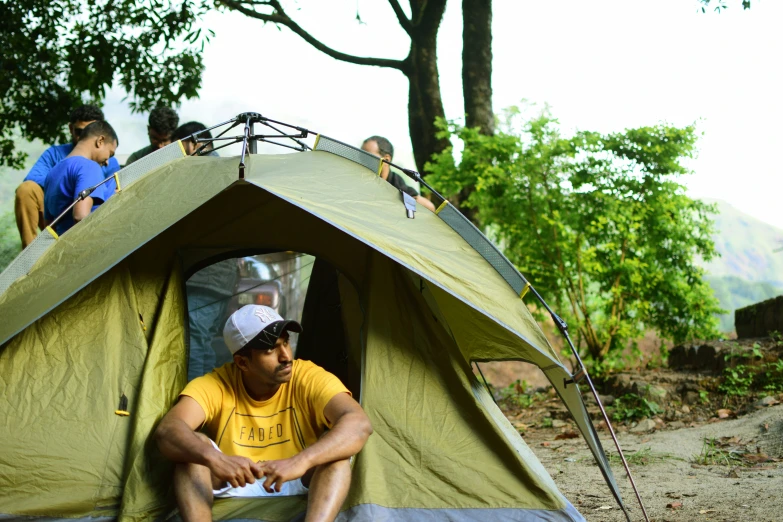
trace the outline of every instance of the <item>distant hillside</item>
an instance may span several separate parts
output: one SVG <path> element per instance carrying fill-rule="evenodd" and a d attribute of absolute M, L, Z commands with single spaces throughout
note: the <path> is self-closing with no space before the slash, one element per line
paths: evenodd
<path fill-rule="evenodd" d="M 777 228 L 745 214 L 724 201 L 716 200 L 704 200 L 716 204 L 720 213 L 715 216 L 716 232 L 714 239 L 717 250 L 722 256 L 704 264 L 708 274 L 707 278 L 722 306 L 728 313 L 720 317 L 722 331 L 729 332 L 734 330 L 734 310 L 761 301 L 783 294 L 783 252 L 774 252 L 783 245 L 783 230 Z"/>
<path fill-rule="evenodd" d="M 717 249 L 722 256 L 707 263 L 705 267 L 709 275 L 717 277 L 734 276 L 752 282 L 768 282 L 783 288 L 783 252 L 773 252 L 783 246 L 783 230 L 777 228 L 745 214 L 722 200 L 704 200 L 718 205 L 719 213 L 715 217 L 717 233 L 714 237 Z"/>
<path fill-rule="evenodd" d="M 783 288 L 767 282 L 754 282 L 745 280 L 735 276 L 725 276 L 721 277 L 707 276 L 707 280 L 711 286 L 723 309 L 728 310 L 728 313 L 720 316 L 720 327 L 722 332 L 730 332 L 734 330 L 734 310 L 783 294 Z"/>

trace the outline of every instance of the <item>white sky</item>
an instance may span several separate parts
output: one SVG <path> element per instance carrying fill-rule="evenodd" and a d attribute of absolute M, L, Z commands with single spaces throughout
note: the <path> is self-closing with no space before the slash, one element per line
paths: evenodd
<path fill-rule="evenodd" d="M 703 135 L 698 144 L 699 157 L 690 164 L 695 173 L 686 181 L 692 196 L 723 199 L 743 211 L 783 229 L 783 184 L 777 144 L 783 140 L 783 101 L 783 70 L 779 64 L 783 46 L 783 2 L 758 0 L 749 11 L 741 11 L 739 0 L 728 0 L 730 8 L 720 14 L 698 12 L 696 0 L 536 0 L 495 0 L 493 24 L 493 101 L 496 112 L 523 100 L 549 104 L 566 131 L 580 129 L 607 132 L 664 122 L 682 126 L 696 121 Z M 407 128 L 407 81 L 398 71 L 342 63 L 323 55 L 291 33 L 233 13 L 214 13 L 204 22 L 217 33 L 204 52 L 206 68 L 200 99 L 183 102 L 179 121 L 199 120 L 211 126 L 244 111 L 254 111 L 356 144 L 369 134 L 384 134 L 397 146 L 397 159 L 414 168 Z M 324 43 L 346 53 L 404 59 L 409 45 L 387 2 L 380 0 L 299 0 L 300 11 L 290 11 L 296 20 Z M 461 85 L 461 2 L 450 0 L 439 36 L 441 87 L 448 118 L 460 118 L 463 112 Z M 120 153 L 128 154 L 146 144 L 146 115 L 132 115 L 120 92 L 109 93 L 105 114 L 120 132 Z M 363 23 L 355 21 L 357 4 Z"/>

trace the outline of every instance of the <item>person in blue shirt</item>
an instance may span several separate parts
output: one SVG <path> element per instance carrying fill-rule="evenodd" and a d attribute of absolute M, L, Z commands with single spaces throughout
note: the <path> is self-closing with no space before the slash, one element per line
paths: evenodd
<path fill-rule="evenodd" d="M 50 223 L 68 208 L 79 196 L 80 192 L 100 183 L 104 178 L 101 166 L 105 166 L 113 157 L 118 145 L 117 135 L 109 123 L 104 121 L 95 121 L 83 129 L 80 138 L 69 155 L 48 172 L 44 185 L 44 216 L 46 224 Z M 58 235 L 61 235 L 87 216 L 114 193 L 114 187 L 108 188 L 102 185 L 89 195 L 80 201 L 53 226 Z"/>
<path fill-rule="evenodd" d="M 23 248 L 30 244 L 44 227 L 44 182 L 49 171 L 72 152 L 82 130 L 94 121 L 104 121 L 103 111 L 94 105 L 83 105 L 75 109 L 70 116 L 69 129 L 72 139 L 71 143 L 53 146 L 46 150 L 36 162 L 16 191 L 15 198 L 15 212 L 17 227 L 19 231 Z M 111 158 L 109 162 L 103 169 L 103 176 L 108 177 L 118 171 L 120 167 L 116 159 Z"/>

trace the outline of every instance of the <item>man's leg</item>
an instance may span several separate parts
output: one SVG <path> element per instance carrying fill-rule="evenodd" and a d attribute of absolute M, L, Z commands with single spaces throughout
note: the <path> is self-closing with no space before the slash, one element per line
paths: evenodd
<path fill-rule="evenodd" d="M 34 240 L 38 233 L 38 231 L 43 229 L 43 190 L 36 182 L 30 181 L 23 181 L 16 190 L 15 199 L 15 217 L 23 248 L 27 246 Z"/>
<path fill-rule="evenodd" d="M 302 478 L 303 484 L 309 488 L 307 509 L 305 522 L 333 522 L 343 504 L 349 490 L 351 479 L 351 469 L 349 460 L 342 460 L 316 467 L 308 484 L 308 475 Z"/>
<path fill-rule="evenodd" d="M 212 522 L 213 491 L 213 479 L 209 469 L 203 465 L 194 464 L 176 463 L 174 475 L 174 490 L 181 517 L 184 522 Z M 196 433 L 207 444 L 211 444 L 210 439 L 201 433 Z"/>

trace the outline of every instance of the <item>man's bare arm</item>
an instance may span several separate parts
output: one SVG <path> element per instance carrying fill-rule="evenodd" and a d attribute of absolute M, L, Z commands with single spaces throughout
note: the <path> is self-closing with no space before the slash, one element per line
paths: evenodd
<path fill-rule="evenodd" d="M 420 195 L 416 197 L 416 201 L 423 206 L 429 210 L 433 212 L 436 210 L 434 204 L 428 199 Z"/>
<path fill-rule="evenodd" d="M 299 455 L 310 463 L 310 467 L 334 461 L 347 459 L 358 453 L 363 447 L 373 431 L 369 418 L 359 404 L 347 393 L 341 393 L 332 398 L 324 409 L 325 416 L 332 424 L 332 428 L 321 437 L 316 443 L 302 451 Z"/>
<path fill-rule="evenodd" d="M 326 417 L 332 424 L 332 428 L 315 443 L 293 457 L 281 460 L 263 462 L 260 467 L 266 478 L 264 485 L 265 489 L 279 491 L 283 483 L 301 477 L 310 469 L 319 465 L 347 459 L 358 453 L 363 447 L 373 430 L 368 417 L 359 404 L 348 393 L 340 393 L 329 401 L 324 411 Z"/>
<path fill-rule="evenodd" d="M 205 422 L 205 415 L 201 406 L 193 398 L 186 396 L 182 396 L 172 409 L 164 416 L 155 432 L 155 436 L 159 449 L 164 456 L 175 462 L 195 463 L 205 465 L 207 455 L 215 449 L 208 446 L 197 436 L 195 432 Z"/>
<path fill-rule="evenodd" d="M 260 478 L 262 474 L 258 464 L 244 457 L 228 456 L 217 450 L 195 432 L 205 421 L 205 414 L 200 405 L 191 397 L 183 396 L 161 421 L 154 435 L 161 453 L 169 459 L 175 462 L 200 464 L 209 468 L 213 476 L 223 483 L 228 482 L 234 487 L 243 487 L 248 483 L 254 483 L 256 478 Z"/>
<path fill-rule="evenodd" d="M 76 204 L 72 209 L 74 222 L 78 223 L 89 215 L 91 211 L 93 204 L 93 199 L 89 196 L 84 199 Z"/>

